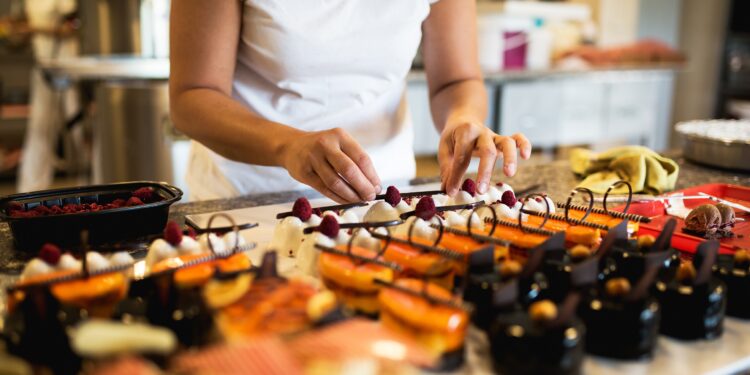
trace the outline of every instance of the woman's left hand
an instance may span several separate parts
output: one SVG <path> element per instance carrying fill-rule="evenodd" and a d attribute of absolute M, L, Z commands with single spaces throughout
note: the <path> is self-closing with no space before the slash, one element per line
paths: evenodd
<path fill-rule="evenodd" d="M 439 146 L 438 159 L 440 167 L 442 184 L 447 193 L 452 196 L 457 193 L 472 157 L 480 157 L 477 175 L 477 190 L 481 193 L 487 192 L 497 158 L 503 158 L 503 170 L 506 176 L 513 176 L 517 169 L 517 153 L 519 149 L 522 159 L 529 159 L 531 152 L 531 145 L 528 139 L 522 134 L 518 133 L 511 136 L 505 136 L 497 134 L 478 121 L 458 121 L 446 125 L 442 132 Z"/>

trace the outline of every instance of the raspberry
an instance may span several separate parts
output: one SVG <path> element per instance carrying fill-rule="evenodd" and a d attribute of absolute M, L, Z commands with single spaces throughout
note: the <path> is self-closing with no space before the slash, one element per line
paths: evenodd
<path fill-rule="evenodd" d="M 312 213 L 318 216 L 322 216 L 322 210 L 319 208 L 313 208 Z"/>
<path fill-rule="evenodd" d="M 141 201 L 145 202 L 149 202 L 153 200 L 154 196 L 154 189 L 151 187 L 143 187 L 136 190 L 132 193 L 132 196 L 139 198 Z"/>
<path fill-rule="evenodd" d="M 500 182 L 496 183 L 496 186 L 499 187 L 503 187 L 504 185 L 504 183 L 503 182 Z"/>
<path fill-rule="evenodd" d="M 61 255 L 61 251 L 58 246 L 50 243 L 45 243 L 41 248 L 39 252 L 38 257 L 47 263 L 51 265 L 57 265 L 60 259 Z"/>
<path fill-rule="evenodd" d="M 51 210 L 50 208 L 43 205 L 38 205 L 40 206 L 35 207 L 32 211 L 36 213 L 37 215 L 35 216 L 42 216 L 50 214 Z"/>
<path fill-rule="evenodd" d="M 540 202 L 542 202 L 542 198 L 540 197 L 535 197 L 535 201 L 538 202 L 542 203 Z"/>
<path fill-rule="evenodd" d="M 10 202 L 8 205 L 8 212 L 19 211 L 23 211 L 24 209 L 23 205 L 17 202 Z"/>
<path fill-rule="evenodd" d="M 127 202 L 123 199 L 116 199 L 110 203 L 115 208 L 117 208 L 125 206 Z"/>
<path fill-rule="evenodd" d="M 469 193 L 473 198 L 476 194 L 477 190 L 476 183 L 471 179 L 466 179 L 463 183 L 461 189 L 466 192 Z"/>
<path fill-rule="evenodd" d="M 179 245 L 182 241 L 183 235 L 182 231 L 179 225 L 174 221 L 169 221 L 166 226 L 164 230 L 164 239 L 172 245 L 175 246 Z"/>
<path fill-rule="evenodd" d="M 436 211 L 435 204 L 432 198 L 428 196 L 420 198 L 417 204 L 415 210 L 415 215 L 420 218 L 424 220 L 429 220 L 436 215 Z"/>
<path fill-rule="evenodd" d="M 391 206 L 396 207 L 399 202 L 401 201 L 401 197 L 400 193 L 396 187 L 394 186 L 389 186 L 385 194 L 385 198 L 384 200 L 391 205 Z"/>
<path fill-rule="evenodd" d="M 135 196 L 133 196 L 129 198 L 126 203 L 125 206 L 129 207 L 134 206 L 143 205 L 144 203 L 141 199 Z M 93 206 L 92 209 L 93 211 Z"/>
<path fill-rule="evenodd" d="M 507 206 L 512 208 L 516 205 L 517 201 L 517 199 L 512 191 L 508 190 L 503 193 L 501 198 L 501 202 Z"/>
<path fill-rule="evenodd" d="M 189 236 L 194 239 L 198 238 L 197 237 L 197 235 L 196 231 L 192 227 L 188 227 L 187 231 Z"/>
<path fill-rule="evenodd" d="M 318 228 L 321 233 L 331 238 L 336 238 L 340 229 L 340 226 L 336 219 L 331 215 L 325 215 L 321 223 Z"/>
<path fill-rule="evenodd" d="M 292 210 L 292 215 L 297 217 L 303 221 L 307 221 L 311 217 L 312 213 L 312 208 L 309 202 L 306 198 L 302 197 L 297 199 L 294 203 Z"/>

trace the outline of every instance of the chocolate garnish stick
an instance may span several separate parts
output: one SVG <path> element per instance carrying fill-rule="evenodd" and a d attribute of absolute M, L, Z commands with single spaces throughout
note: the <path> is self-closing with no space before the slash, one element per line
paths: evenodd
<path fill-rule="evenodd" d="M 633 221 L 644 223 L 651 223 L 651 218 L 644 216 L 636 214 L 627 213 L 623 213 L 618 211 L 605 211 L 604 209 L 596 207 L 591 208 L 591 212 L 597 214 L 609 215 L 610 217 L 622 219 L 627 219 Z M 585 211 L 589 208 L 579 205 L 571 204 L 570 207 L 571 209 L 579 211 Z M 559 208 L 565 208 L 566 204 L 558 202 L 555 205 Z"/>
<path fill-rule="evenodd" d="M 549 219 L 559 221 L 566 222 L 569 224 L 578 225 L 592 228 L 594 229 L 607 230 L 611 229 L 608 226 L 601 224 L 583 221 L 578 219 L 570 218 L 567 221 L 565 217 L 566 216 L 555 213 L 549 213 Z M 545 217 L 545 214 L 530 210 L 522 209 L 521 212 L 530 215 L 541 217 Z"/>
<path fill-rule="evenodd" d="M 527 227 L 524 226 L 523 230 L 529 233 L 533 234 L 537 234 L 547 236 L 552 236 L 559 232 L 557 232 L 541 228 Z M 499 219 L 494 221 L 495 224 L 516 229 L 522 229 L 517 223 L 503 220 Z M 493 218 L 485 218 L 485 223 L 493 223 Z"/>
<path fill-rule="evenodd" d="M 643 274 L 629 294 L 626 296 L 626 300 L 632 301 L 644 298 L 647 294 L 665 260 L 669 257 L 669 253 L 666 251 L 656 253 L 650 253 L 645 255 L 646 269 Z"/>
<path fill-rule="evenodd" d="M 428 191 L 424 191 L 404 192 L 400 192 L 400 197 L 415 197 L 430 196 L 440 194 L 445 194 L 445 191 L 441 190 L 430 190 Z M 375 200 L 382 200 L 386 198 L 386 194 L 380 194 L 375 196 Z"/>
<path fill-rule="evenodd" d="M 693 259 L 693 264 L 697 271 L 694 285 L 701 285 L 708 282 L 712 274 L 712 268 L 715 263 L 720 245 L 719 241 L 715 240 L 709 240 L 711 241 L 706 241 L 699 244 Z"/>
<path fill-rule="evenodd" d="M 332 254 L 348 257 L 359 262 L 374 264 L 388 268 L 398 272 L 403 271 L 400 265 L 396 263 L 383 260 L 376 258 L 365 257 L 360 255 L 355 254 L 347 251 L 343 251 L 333 248 L 325 246 L 320 244 L 316 244 L 315 248 L 321 251 Z"/>
<path fill-rule="evenodd" d="M 356 207 L 362 207 L 370 204 L 366 202 L 355 202 L 353 203 L 342 204 L 336 205 L 316 207 L 312 207 L 313 213 L 317 210 L 323 212 L 331 210 L 332 211 L 338 211 Z M 287 211 L 289 212 L 284 212 L 277 214 L 276 219 L 282 219 L 293 215 L 293 211 Z"/>
<path fill-rule="evenodd" d="M 350 223 L 343 223 L 339 224 L 339 229 L 369 228 L 389 227 L 402 224 L 404 222 L 400 220 L 390 220 L 392 221 L 372 222 Z M 319 226 L 311 226 L 313 227 L 308 227 L 303 230 L 303 234 L 309 234 L 314 232 L 319 229 Z"/>
<path fill-rule="evenodd" d="M 443 206 L 435 207 L 435 211 L 438 212 L 452 211 L 468 209 L 472 209 L 478 206 L 484 205 L 485 203 L 483 201 L 473 202 L 473 203 L 457 205 Z M 406 219 L 414 215 L 418 212 L 415 210 L 411 211 L 405 212 L 400 215 L 401 219 Z"/>
<path fill-rule="evenodd" d="M 468 232 L 463 230 L 451 227 L 444 227 L 444 230 L 449 233 L 469 237 L 479 242 L 491 243 L 496 245 L 503 246 L 510 246 L 511 242 L 497 237 Z M 440 227 L 436 224 L 429 224 L 433 229 L 437 229 Z"/>
<path fill-rule="evenodd" d="M 435 246 L 425 245 L 420 243 L 412 242 L 399 238 L 375 232 L 371 232 L 372 237 L 382 240 L 389 241 L 402 244 L 409 245 L 422 251 L 437 254 L 444 257 L 456 260 L 464 259 L 464 254 L 451 250 Z"/>

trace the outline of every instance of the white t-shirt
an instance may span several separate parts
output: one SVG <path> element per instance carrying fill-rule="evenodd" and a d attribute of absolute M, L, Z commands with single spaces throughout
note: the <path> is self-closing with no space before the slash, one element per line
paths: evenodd
<path fill-rule="evenodd" d="M 405 95 L 405 79 L 421 39 L 422 22 L 429 14 L 432 0 L 245 0 L 243 9 L 241 34 L 233 86 L 233 97 L 260 117 L 308 131 L 314 131 L 340 127 L 349 132 L 368 152 L 382 181 L 414 177 L 415 165 L 412 143 L 414 135 Z M 281 168 L 251 165 L 235 162 L 222 157 L 197 142 L 193 142 L 187 180 L 193 199 L 214 199 L 244 194 L 302 189 L 306 187 L 290 177 L 287 171 Z"/>

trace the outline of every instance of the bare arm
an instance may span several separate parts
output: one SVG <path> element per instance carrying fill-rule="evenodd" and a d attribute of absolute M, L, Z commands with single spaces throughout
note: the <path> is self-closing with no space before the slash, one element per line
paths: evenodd
<path fill-rule="evenodd" d="M 170 101 L 172 117 L 176 127 L 189 136 L 229 159 L 245 163 L 286 168 L 292 177 L 311 186 L 332 199 L 339 201 L 353 201 L 373 198 L 380 188 L 380 182 L 368 156 L 350 136 L 340 129 L 317 132 L 305 132 L 286 125 L 260 118 L 231 97 L 232 83 L 241 28 L 242 4 L 235 0 L 174 0 L 170 17 L 170 52 L 171 56 Z"/>
<path fill-rule="evenodd" d="M 487 114 L 487 97 L 480 68 L 478 63 L 476 33 L 476 6 L 474 0 L 441 0 L 432 6 L 431 14 L 424 23 L 423 50 L 433 119 L 441 137 L 438 155 L 443 185 L 451 196 L 457 192 L 472 156 L 478 156 L 480 160 L 477 180 L 479 191 L 483 193 L 487 189 L 496 160 L 501 156 L 504 161 L 504 171 L 509 177 L 516 173 L 517 148 L 521 148 L 521 156 L 528 159 L 532 147 L 523 135 L 517 134 L 510 137 L 497 135 L 483 124 Z"/>

